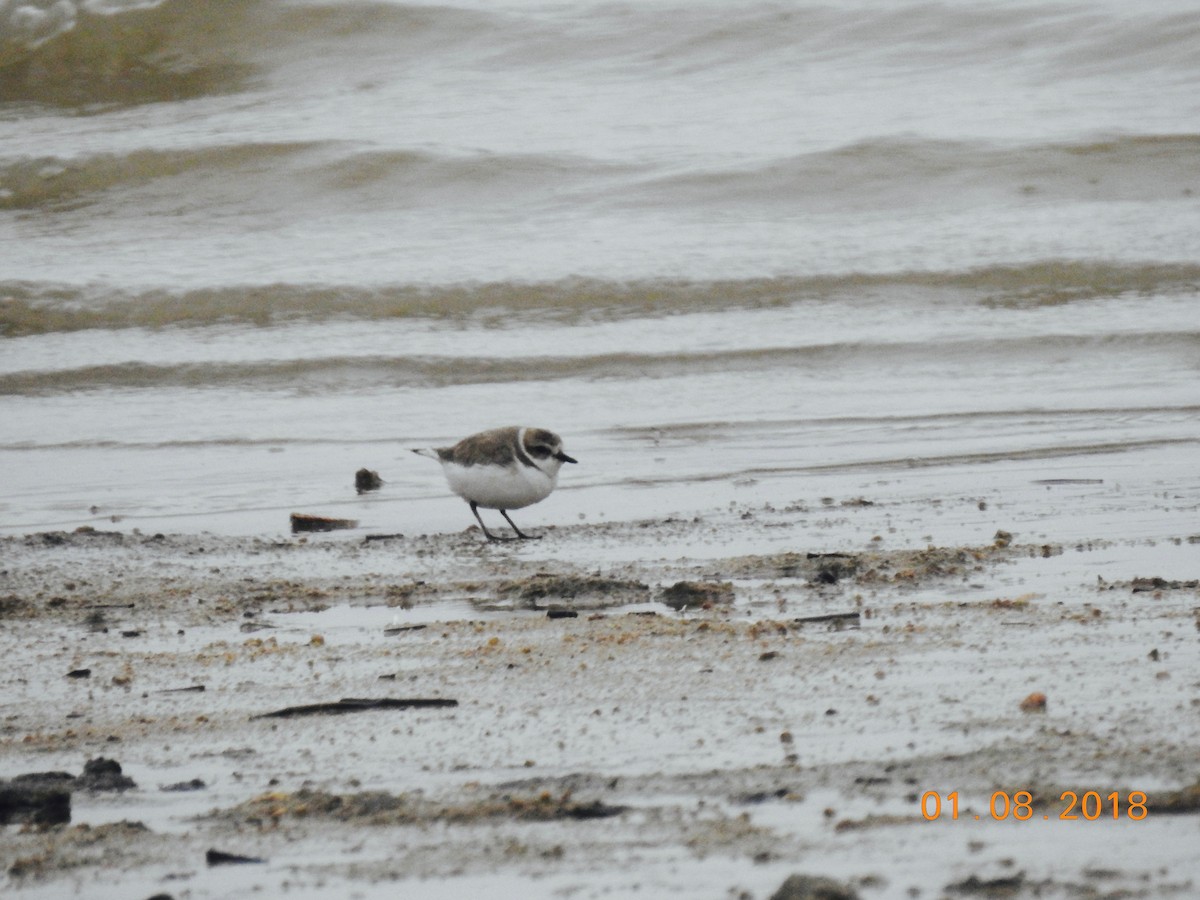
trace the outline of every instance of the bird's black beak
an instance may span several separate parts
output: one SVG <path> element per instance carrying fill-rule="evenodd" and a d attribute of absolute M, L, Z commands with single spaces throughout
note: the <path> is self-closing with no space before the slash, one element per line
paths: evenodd
<path fill-rule="evenodd" d="M 560 450 L 560 451 L 554 454 L 554 458 L 555 458 L 564 463 L 577 463 L 577 460 L 571 457 Z"/>

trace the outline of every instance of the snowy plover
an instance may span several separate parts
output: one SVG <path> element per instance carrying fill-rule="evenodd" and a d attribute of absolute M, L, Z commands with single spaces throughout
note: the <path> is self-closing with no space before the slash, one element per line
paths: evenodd
<path fill-rule="evenodd" d="M 505 427 L 482 432 L 468 437 L 451 447 L 413 450 L 416 454 L 440 461 L 451 490 L 467 502 L 489 541 L 508 540 L 490 533 L 478 512 L 479 507 L 498 509 L 520 539 L 537 537 L 522 533 L 508 515 L 508 510 L 522 508 L 543 500 L 556 486 L 558 473 L 563 463 L 578 462 L 563 452 L 561 438 L 550 430 L 528 427 Z"/>

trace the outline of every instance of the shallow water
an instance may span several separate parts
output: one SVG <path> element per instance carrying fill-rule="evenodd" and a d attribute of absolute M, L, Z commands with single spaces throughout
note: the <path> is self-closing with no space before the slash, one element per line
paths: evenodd
<path fill-rule="evenodd" d="M 821 496 L 821 473 L 860 470 L 900 481 L 916 466 L 947 465 L 986 482 L 989 462 L 1047 458 L 1091 468 L 1097 455 L 1195 453 L 1199 422 L 1200 66 L 1193 51 L 1200 15 L 1188 4 L 922 4 L 877 0 L 830 8 L 803 3 L 638 3 L 156 2 L 10 3 L 0 17 L 0 531 L 120 524 L 150 530 L 279 533 L 289 511 L 347 511 L 379 531 L 464 528 L 471 520 L 432 465 L 406 452 L 508 422 L 553 427 L 583 464 L 564 473 L 561 493 L 518 520 L 548 523 L 713 509 L 739 484 L 769 478 L 788 501 Z M 388 484 L 378 497 L 355 498 L 351 478 L 360 465 L 378 470 Z"/>

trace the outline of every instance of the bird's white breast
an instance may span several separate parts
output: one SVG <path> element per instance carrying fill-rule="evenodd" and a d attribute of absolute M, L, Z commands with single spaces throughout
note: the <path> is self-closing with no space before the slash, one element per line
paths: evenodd
<path fill-rule="evenodd" d="M 517 463 L 509 466 L 479 465 L 463 466 L 453 462 L 444 462 L 443 467 L 450 488 L 459 496 L 484 508 L 511 510 L 525 507 L 543 500 L 555 489 L 557 478 L 556 474 L 548 474 L 540 469 Z"/>

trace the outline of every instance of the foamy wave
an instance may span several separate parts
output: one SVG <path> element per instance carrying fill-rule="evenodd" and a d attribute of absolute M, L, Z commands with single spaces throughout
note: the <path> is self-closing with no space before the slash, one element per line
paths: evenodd
<path fill-rule="evenodd" d="M 706 205 L 781 205 L 809 210 L 841 211 L 858 208 L 973 204 L 982 199 L 1013 197 L 1098 201 L 1149 201 L 1188 198 L 1200 192 L 1200 135 L 1130 136 L 1080 144 L 1058 144 L 1006 147 L 964 142 L 901 139 L 876 139 L 829 151 L 771 161 L 754 169 L 687 173 L 649 181 L 637 202 L 660 204 L 665 200 Z"/>
<path fill-rule="evenodd" d="M 0 209 L 60 209 L 64 203 L 99 202 L 106 192 L 133 189 L 154 180 L 182 179 L 180 192 L 213 208 L 243 203 L 255 209 L 302 209 L 312 201 L 346 203 L 359 210 L 427 207 L 460 202 L 474 210 L 488 202 L 537 207 L 545 205 L 654 208 L 704 212 L 710 207 L 842 213 L 854 209 L 937 209 L 984 203 L 1023 201 L 1137 202 L 1187 200 L 1200 192 L 1200 135 L 1149 135 L 1073 144 L 998 146 L 984 143 L 880 138 L 832 150 L 773 160 L 746 169 L 699 168 L 665 177 L 649 166 L 609 162 L 566 155 L 495 153 L 454 154 L 400 149 L 380 150 L 340 141 L 263 142 L 75 157 L 0 158 Z"/>
<path fill-rule="evenodd" d="M 261 360 L 182 361 L 170 364 L 133 362 L 0 374 L 0 396 L 47 396 L 61 393 L 172 388 L 302 392 L 320 394 L 498 383 L 555 382 L 576 379 L 660 379 L 724 375 L 737 372 L 785 371 L 791 379 L 811 372 L 814 377 L 835 367 L 906 367 L 954 358 L 1001 366 L 1009 359 L 1056 359 L 1065 354 L 1088 355 L 1116 350 L 1186 356 L 1200 344 L 1200 332 L 1150 331 L 1122 335 L 1030 335 L 937 342 L 836 342 L 808 345 L 725 350 L 640 353 L 569 354 L 558 356 L 484 357 L 468 356 L 346 356 Z"/>
<path fill-rule="evenodd" d="M 267 326 L 299 321 L 359 320 L 372 321 L 412 318 L 460 320 L 476 316 L 517 312 L 550 322 L 592 321 L 599 315 L 615 320 L 687 312 L 766 308 L 817 299 L 852 299 L 868 292 L 878 295 L 894 290 L 903 295 L 915 288 L 952 292 L 967 301 L 994 307 L 1050 306 L 1127 294 L 1200 293 L 1200 266 L 1165 264 L 1125 265 L 1081 262 L 1045 261 L 1017 267 L 994 267 L 956 272 L 847 273 L 818 276 L 706 281 L 613 281 L 574 279 L 542 283 L 508 282 L 438 286 L 277 285 L 215 288 L 182 292 L 167 290 L 129 292 L 101 286 L 73 286 L 0 281 L 0 336 L 11 337 L 99 329 L 207 327 L 229 324 Z"/>
<path fill-rule="evenodd" d="M 224 204 L 234 196 L 263 208 L 294 206 L 314 198 L 331 198 L 359 209 L 444 203 L 449 198 L 460 197 L 473 206 L 488 198 L 527 200 L 538 197 L 561 196 L 566 190 L 585 189 L 597 181 L 605 185 L 637 169 L 565 156 L 529 154 L 441 154 L 404 150 L 363 150 L 351 142 L 312 141 L 284 143 L 256 142 L 186 149 L 138 150 L 123 154 L 100 154 L 70 158 L 43 157 L 0 160 L 0 208 L 60 210 L 64 205 L 97 202 L 106 192 L 134 189 L 155 180 L 186 179 L 186 193 L 198 203 Z"/>
<path fill-rule="evenodd" d="M 15 0 L 0 0 L 0 49 L 14 54 L 23 49 L 32 49 L 75 26 L 80 4 L 66 0 L 38 3 L 22 3 Z"/>
<path fill-rule="evenodd" d="M 261 143 L 221 146 L 184 150 L 140 150 L 125 154 L 101 154 L 73 159 L 49 157 L 18 159 L 0 164 L 0 209 L 53 209 L 114 188 L 135 187 L 157 179 L 178 177 L 196 173 L 206 173 L 215 178 L 236 177 L 239 171 L 247 171 L 247 179 L 252 180 L 252 171 L 320 147 L 318 143 Z"/>

